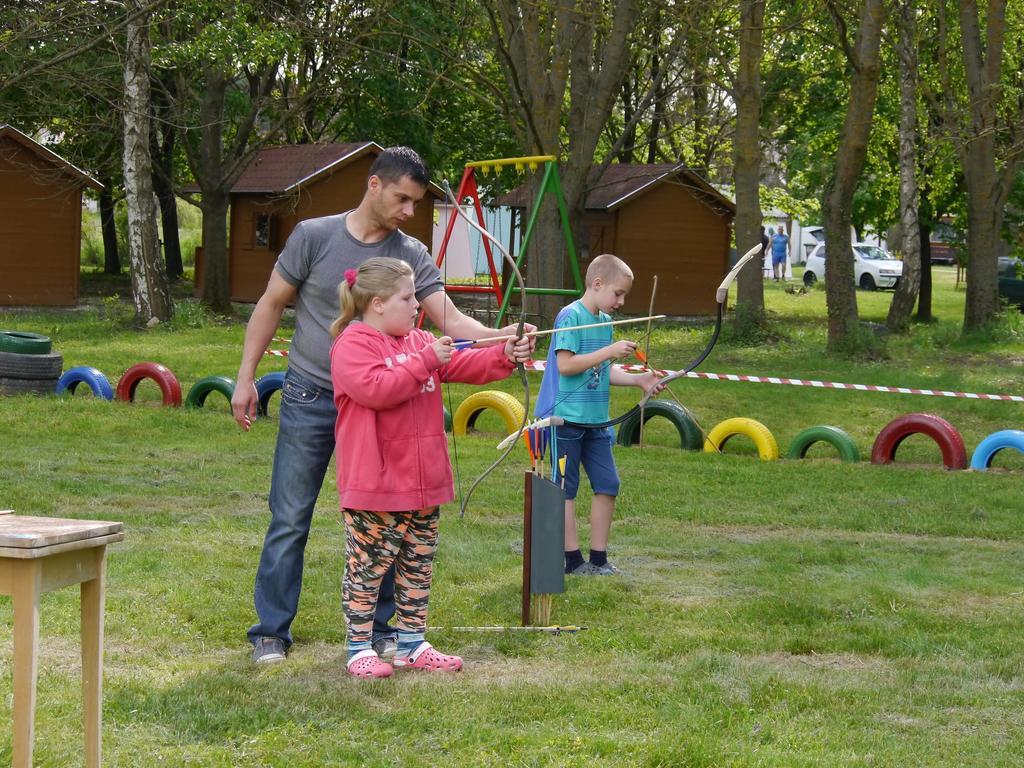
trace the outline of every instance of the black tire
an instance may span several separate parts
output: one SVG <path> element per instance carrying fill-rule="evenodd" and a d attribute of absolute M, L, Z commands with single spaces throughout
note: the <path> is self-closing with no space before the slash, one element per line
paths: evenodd
<path fill-rule="evenodd" d="M 805 286 L 810 287 L 817 281 L 817 277 L 813 272 L 809 271 L 805 271 L 803 275 L 803 281 Z"/>
<path fill-rule="evenodd" d="M 0 352 L 37 355 L 50 353 L 52 349 L 52 343 L 49 337 L 28 332 L 2 330 L 0 334 Z"/>
<path fill-rule="evenodd" d="M 23 379 L 40 379 L 59 378 L 63 368 L 63 359 L 60 353 L 51 352 L 38 354 L 23 354 L 7 352 L 0 352 L 0 378 Z"/>
<path fill-rule="evenodd" d="M 38 394 L 43 395 L 54 393 L 58 378 L 29 379 L 17 378 L 0 378 L 0 395 Z"/>
<path fill-rule="evenodd" d="M 876 291 L 876 283 L 869 273 L 863 273 L 859 282 L 859 287 L 866 291 Z"/>
<path fill-rule="evenodd" d="M 680 436 L 680 447 L 684 450 L 699 451 L 703 448 L 704 437 L 699 427 L 690 415 L 675 402 L 659 401 L 650 401 L 645 407 L 643 413 L 643 420 L 645 424 L 653 416 L 660 416 L 668 419 L 675 425 Z M 639 441 L 640 428 L 640 416 L 639 412 L 620 424 L 617 439 L 618 445 L 629 446 L 635 444 Z"/>

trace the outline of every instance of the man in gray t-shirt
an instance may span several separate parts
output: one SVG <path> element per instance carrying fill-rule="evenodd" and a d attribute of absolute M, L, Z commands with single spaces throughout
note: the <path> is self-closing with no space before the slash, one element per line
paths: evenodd
<path fill-rule="evenodd" d="M 297 612 L 306 546 L 313 510 L 333 451 L 336 414 L 329 368 L 330 335 L 327 329 L 339 313 L 337 290 L 346 269 L 355 268 L 371 256 L 392 256 L 407 261 L 414 269 L 417 300 L 430 318 L 447 336 L 480 339 L 515 332 L 515 326 L 491 330 L 460 312 L 445 294 L 441 277 L 425 246 L 399 230 L 426 194 L 429 176 L 424 163 L 412 149 L 398 147 L 386 149 L 372 165 L 364 196 L 358 207 L 348 213 L 303 221 L 293 230 L 247 326 L 241 363 L 232 400 L 233 417 L 247 431 L 257 412 L 258 398 L 254 384 L 256 370 L 288 304 L 295 304 L 296 321 L 282 397 L 269 500 L 271 518 L 257 571 L 254 598 L 258 621 L 248 632 L 256 664 L 283 661 L 292 640 L 291 625 Z M 382 584 L 374 623 L 374 648 L 386 658 L 394 654 L 393 630 L 386 624 L 394 613 L 393 570 Z M 529 347 L 532 343 L 524 338 L 519 344 Z"/>
<path fill-rule="evenodd" d="M 355 269 L 368 258 L 380 256 L 397 258 L 409 263 L 413 267 L 417 301 L 424 305 L 428 297 L 444 289 L 440 274 L 425 246 L 417 240 L 396 229 L 377 242 L 367 243 L 358 240 L 350 233 L 346 221 L 351 214 L 346 213 L 300 222 L 290 237 L 275 266 L 275 272 L 298 290 L 295 305 L 295 331 L 289 352 L 289 366 L 326 389 L 331 389 L 330 360 L 323 350 L 329 350 L 333 341 L 328 329 L 339 313 L 338 287 L 346 269 Z"/>

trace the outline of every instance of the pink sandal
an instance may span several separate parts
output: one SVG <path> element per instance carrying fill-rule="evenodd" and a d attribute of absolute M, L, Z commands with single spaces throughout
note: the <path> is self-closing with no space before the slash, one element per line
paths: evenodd
<path fill-rule="evenodd" d="M 462 669 L 463 662 L 461 657 L 441 653 L 432 647 L 429 642 L 424 641 L 408 656 L 396 656 L 393 663 L 395 667 L 433 671 L 439 671 L 456 672 Z"/>
<path fill-rule="evenodd" d="M 392 665 L 384 661 L 372 650 L 365 650 L 355 654 L 347 664 L 347 670 L 350 675 L 366 678 L 383 678 L 390 677 L 393 673 Z"/>

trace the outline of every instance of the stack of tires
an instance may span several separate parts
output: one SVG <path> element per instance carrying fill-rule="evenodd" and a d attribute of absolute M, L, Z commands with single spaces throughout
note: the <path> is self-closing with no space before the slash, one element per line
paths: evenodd
<path fill-rule="evenodd" d="M 51 341 L 48 337 L 32 333 L 0 330 L 0 395 L 11 395 L 27 393 L 48 394 L 53 393 L 63 367 L 63 360 L 60 354 L 52 351 Z"/>

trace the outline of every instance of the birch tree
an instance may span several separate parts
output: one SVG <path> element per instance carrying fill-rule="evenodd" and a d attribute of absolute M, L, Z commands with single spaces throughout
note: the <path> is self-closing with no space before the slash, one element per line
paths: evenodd
<path fill-rule="evenodd" d="M 916 5 L 914 0 L 903 0 L 898 10 L 898 32 L 896 45 L 899 71 L 900 116 L 899 121 L 899 167 L 900 187 L 899 198 L 901 245 L 903 257 L 903 272 L 889 309 L 887 324 L 891 331 L 906 331 L 918 294 L 922 269 L 918 208 L 917 161 L 917 75 L 918 69 L 916 23 Z"/>
<path fill-rule="evenodd" d="M 124 174 L 128 221 L 128 239 L 133 301 L 138 319 L 147 325 L 169 320 L 173 311 L 166 271 L 160 258 L 156 202 L 152 180 L 152 163 L 150 152 L 151 101 L 150 94 L 151 46 L 148 15 L 137 13 L 143 7 L 139 0 L 126 0 L 125 4 L 129 19 L 126 25 L 126 41 L 124 65 Z"/>

